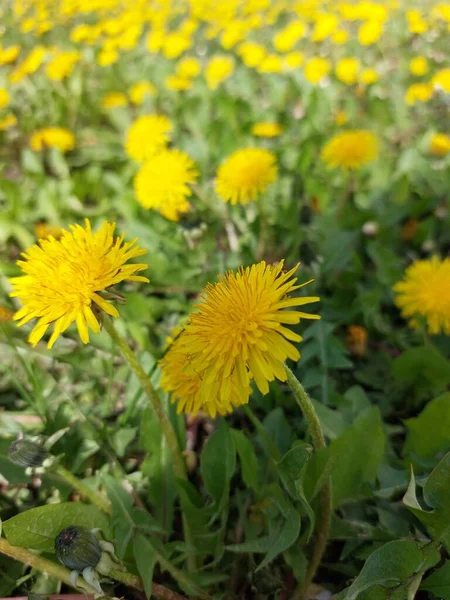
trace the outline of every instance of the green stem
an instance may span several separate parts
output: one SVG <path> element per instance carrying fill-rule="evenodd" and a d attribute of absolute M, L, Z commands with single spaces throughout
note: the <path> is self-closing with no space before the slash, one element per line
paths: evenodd
<path fill-rule="evenodd" d="M 35 553 L 21 547 L 10 545 L 6 539 L 0 537 L 0 553 L 49 575 L 55 578 L 73 588 L 73 586 L 70 580 L 71 571 L 64 567 Z M 142 582 L 139 578 L 129 573 L 116 570 L 112 570 L 109 574 L 111 578 L 136 588 L 140 590 L 144 590 Z M 152 595 L 163 600 L 186 600 L 184 597 L 159 584 L 152 584 Z M 83 589 L 89 593 L 95 594 L 97 590 L 85 581 L 83 581 Z"/>
<path fill-rule="evenodd" d="M 326 548 L 328 538 L 331 524 L 332 512 L 332 498 L 331 479 L 327 478 L 320 493 L 320 515 L 317 526 L 312 556 L 308 564 L 304 581 L 297 589 L 295 597 L 299 600 L 305 598 L 308 590 L 314 578 L 319 567 Z M 314 449 L 317 451 L 326 447 L 325 440 L 319 419 L 310 398 L 301 384 L 290 369 L 285 364 L 285 369 L 287 377 L 287 382 L 309 425 Z"/>
<path fill-rule="evenodd" d="M 124 339 L 117 332 L 111 319 L 105 316 L 103 320 L 104 327 L 110 336 L 120 349 L 131 370 L 135 373 L 143 390 L 147 396 L 155 413 L 157 416 L 170 453 L 175 476 L 180 479 L 184 480 L 188 479 L 185 463 L 182 455 L 180 451 L 178 440 L 174 429 L 169 419 L 158 394 L 146 373 L 142 367 L 135 354 Z M 186 518 L 183 514 L 183 522 L 185 537 L 188 544 L 194 546 L 193 542 L 192 533 Z M 188 556 L 188 566 L 190 571 L 195 570 L 196 566 L 196 558 L 191 552 Z"/>
<path fill-rule="evenodd" d="M 54 468 L 54 472 L 67 482 L 70 486 L 79 491 L 80 494 L 107 514 L 112 514 L 112 506 L 108 499 L 107 499 L 99 493 L 93 490 L 81 480 L 79 479 L 61 465 L 56 465 Z"/>
<path fill-rule="evenodd" d="M 103 324 L 105 329 L 120 349 L 129 366 L 137 377 L 142 388 L 150 401 L 152 407 L 158 418 L 170 452 L 176 477 L 186 480 L 187 476 L 184 460 L 181 454 L 176 434 L 164 409 L 161 401 L 156 390 L 139 362 L 135 354 L 124 339 L 118 333 L 115 328 L 111 319 L 104 317 Z"/>

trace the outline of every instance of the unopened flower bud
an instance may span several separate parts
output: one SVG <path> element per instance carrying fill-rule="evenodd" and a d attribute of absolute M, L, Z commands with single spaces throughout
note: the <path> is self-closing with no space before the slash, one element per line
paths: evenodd
<path fill-rule="evenodd" d="M 73 571 L 81 572 L 90 567 L 95 567 L 99 562 L 102 554 L 102 550 L 99 541 L 93 532 L 87 528 L 82 526 L 70 526 L 59 533 L 55 541 L 55 550 L 58 560 L 65 566 Z"/>
<path fill-rule="evenodd" d="M 32 468 L 42 467 L 46 461 L 50 456 L 47 450 L 37 443 L 23 439 L 18 439 L 11 444 L 8 449 L 8 458 L 14 463 L 20 466 Z"/>

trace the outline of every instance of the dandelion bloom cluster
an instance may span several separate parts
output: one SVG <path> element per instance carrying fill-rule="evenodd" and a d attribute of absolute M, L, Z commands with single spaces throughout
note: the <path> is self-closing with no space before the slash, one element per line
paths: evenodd
<path fill-rule="evenodd" d="M 251 130 L 252 134 L 259 137 L 275 137 L 279 135 L 283 132 L 283 128 L 277 123 L 273 122 L 260 122 L 255 124 L 254 124 Z"/>
<path fill-rule="evenodd" d="M 431 153 L 437 156 L 443 156 L 450 152 L 450 136 L 441 133 L 437 133 L 432 136 L 430 143 L 430 149 Z"/>
<path fill-rule="evenodd" d="M 10 100 L 10 96 L 7 90 L 3 88 L 0 88 L 0 109 L 5 107 L 9 104 Z"/>
<path fill-rule="evenodd" d="M 290 309 L 319 301 L 319 297 L 288 297 L 289 294 L 312 282 L 296 285 L 297 279 L 292 277 L 298 267 L 283 272 L 283 260 L 276 266 L 268 265 L 264 261 L 250 267 L 242 268 L 236 273 L 230 271 L 215 284 L 208 284 L 202 295 L 202 302 L 196 306 L 197 312 L 192 313 L 184 330 L 172 344 L 161 363 L 162 371 L 161 386 L 167 391 L 172 393 L 172 401 L 178 400 L 178 411 L 196 412 L 201 408 L 213 417 L 218 413 L 225 414 L 237 406 L 247 403 L 250 395 L 250 383 L 253 379 L 261 393 L 266 394 L 269 390 L 269 383 L 275 379 L 287 380 L 283 364 L 287 358 L 297 361 L 300 357 L 298 350 L 291 342 L 300 342 L 302 338 L 285 326 L 299 323 L 301 318 L 318 319 L 317 315 Z"/>
<path fill-rule="evenodd" d="M 32 134 L 30 140 L 30 146 L 35 151 L 40 151 L 46 148 L 57 148 L 62 152 L 66 152 L 72 150 L 75 145 L 75 137 L 73 133 L 65 128 L 57 127 L 49 127 L 47 128 L 39 129 Z"/>
<path fill-rule="evenodd" d="M 34 319 L 38 320 L 29 337 L 30 344 L 36 345 L 44 335 L 50 326 L 55 326 L 47 346 L 51 348 L 57 339 L 72 323 L 76 322 L 81 340 L 86 344 L 89 340 L 88 327 L 97 334 L 101 328 L 97 317 L 102 311 L 116 318 L 119 314 L 118 310 L 101 294 L 107 294 L 107 289 L 125 280 L 149 282 L 147 278 L 135 274 L 147 268 L 147 264 L 126 264 L 129 260 L 147 253 L 136 245 L 136 239 L 124 244 L 124 236 L 114 237 L 115 224 L 105 222 L 97 232 L 92 232 L 90 222 L 86 219 L 85 226 L 71 225 L 71 231 L 64 230 L 59 241 L 51 236 L 47 239 L 40 239 L 39 245 L 35 245 L 22 254 L 25 259 L 17 262 L 25 275 L 11 279 L 13 290 L 10 296 L 19 298 L 23 306 L 14 316 L 20 327 Z"/>
<path fill-rule="evenodd" d="M 140 162 L 152 156 L 164 148 L 170 140 L 173 126 L 170 120 L 166 117 L 162 115 L 147 115 L 138 118 L 131 126 L 128 131 L 125 146 L 126 151 L 129 157 Z"/>
<path fill-rule="evenodd" d="M 129 90 L 128 94 L 131 101 L 135 104 L 139 105 L 144 103 L 146 97 L 155 95 L 157 91 L 155 87 L 151 82 L 145 81 L 139 81 L 132 85 Z"/>
<path fill-rule="evenodd" d="M 396 293 L 396 304 L 400 309 L 403 317 L 409 320 L 410 326 L 415 327 L 418 323 L 418 318 L 422 317 L 426 321 L 429 333 L 434 334 L 443 333 L 450 336 L 450 258 L 440 259 L 436 256 L 428 260 L 417 260 L 407 268 L 403 280 L 397 283 L 393 288 Z"/>
<path fill-rule="evenodd" d="M 208 88 L 214 90 L 218 88 L 221 83 L 229 77 L 230 77 L 234 69 L 234 62 L 232 58 L 227 56 L 216 56 L 210 60 L 206 68 L 205 75 Z"/>
<path fill-rule="evenodd" d="M 187 154 L 177 149 L 166 149 L 152 157 L 142 165 L 135 178 L 134 186 L 137 200 L 144 208 L 157 210 L 166 218 L 173 221 L 179 221 L 180 215 L 189 211 L 189 203 L 187 199 L 192 193 L 189 185 L 195 183 L 198 175 L 195 164 Z"/>
<path fill-rule="evenodd" d="M 245 148 L 237 151 L 230 155 L 220 167 L 217 173 L 216 186 L 217 193 L 223 200 L 232 204 L 244 204 L 256 199 L 258 195 L 266 189 L 268 185 L 276 179 L 277 175 L 277 168 L 276 159 L 273 153 L 265 149 L 251 148 Z"/>
<path fill-rule="evenodd" d="M 351 130 L 335 135 L 324 147 L 321 154 L 323 160 L 331 167 L 338 167 L 346 169 L 357 168 L 371 161 L 377 157 L 379 149 L 379 145 L 377 137 L 369 131 L 365 130 Z"/>

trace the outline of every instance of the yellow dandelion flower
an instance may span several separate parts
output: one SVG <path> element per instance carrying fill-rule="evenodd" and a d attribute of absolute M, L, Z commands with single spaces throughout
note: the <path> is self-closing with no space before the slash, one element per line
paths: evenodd
<path fill-rule="evenodd" d="M 273 122 L 260 122 L 253 125 L 251 131 L 252 134 L 259 137 L 275 137 L 279 135 L 283 132 L 283 128 L 277 123 Z"/>
<path fill-rule="evenodd" d="M 450 93 L 450 68 L 444 68 L 435 73 L 432 79 L 432 84 L 436 87 L 442 90 L 447 93 Z"/>
<path fill-rule="evenodd" d="M 346 43 L 349 39 L 349 34 L 346 30 L 340 29 L 339 29 L 332 34 L 331 38 L 334 44 L 338 45 L 342 45 Z"/>
<path fill-rule="evenodd" d="M 333 34 L 339 26 L 339 20 L 337 16 L 330 13 L 321 12 L 316 14 L 316 21 L 314 29 L 311 35 L 311 40 L 315 42 L 323 41 Z"/>
<path fill-rule="evenodd" d="M 199 60 L 194 57 L 186 57 L 177 63 L 177 73 L 180 77 L 185 78 L 193 78 L 199 75 L 201 71 L 201 65 Z"/>
<path fill-rule="evenodd" d="M 64 231 L 62 228 L 48 224 L 44 222 L 37 222 L 34 227 L 35 235 L 38 240 L 47 238 L 52 237 L 56 239 L 60 239 Z"/>
<path fill-rule="evenodd" d="M 246 66 L 250 68 L 254 68 L 258 67 L 266 56 L 266 50 L 264 46 L 255 42 L 243 42 L 238 49 L 238 53 L 241 57 L 243 62 Z"/>
<path fill-rule="evenodd" d="M 176 91 L 185 91 L 191 88 L 193 84 L 192 79 L 184 77 L 177 75 L 170 75 L 165 80 L 165 84 L 168 89 Z"/>
<path fill-rule="evenodd" d="M 76 51 L 69 51 L 65 52 L 58 52 L 46 67 L 46 74 L 49 79 L 54 80 L 61 80 L 70 75 L 74 68 L 81 58 L 81 54 Z"/>
<path fill-rule="evenodd" d="M 133 104 L 139 105 L 143 104 L 146 96 L 152 96 L 156 95 L 157 90 L 153 84 L 147 81 L 140 81 L 132 85 L 129 90 L 128 93 L 130 99 Z"/>
<path fill-rule="evenodd" d="M 215 284 L 208 284 L 202 295 L 202 302 L 198 304 L 183 332 L 172 345 L 161 363 L 162 371 L 161 386 L 172 393 L 172 401 L 178 401 L 178 411 L 195 412 L 202 408 L 213 418 L 217 413 L 225 414 L 237 406 L 247 403 L 250 395 L 250 383 L 253 379 L 261 393 L 268 394 L 269 383 L 275 379 L 285 381 L 286 377 L 283 364 L 288 358 L 297 361 L 300 357 L 298 350 L 291 342 L 300 342 L 302 338 L 285 326 L 299 323 L 300 319 L 319 319 L 317 315 L 290 309 L 319 301 L 319 297 L 291 297 L 287 295 L 312 282 L 296 285 L 297 279 L 292 277 L 299 266 L 285 273 L 282 260 L 277 266 L 267 265 L 264 261 L 236 272 L 230 271 Z"/>
<path fill-rule="evenodd" d="M 7 48 L 1 49 L 0 47 L 0 66 L 8 64 L 14 62 L 20 53 L 20 46 L 16 45 Z"/>
<path fill-rule="evenodd" d="M 30 147 L 35 151 L 40 151 L 46 148 L 57 148 L 62 152 L 66 152 L 72 150 L 75 145 L 75 135 L 70 131 L 60 127 L 49 127 L 37 130 L 31 135 L 30 142 Z"/>
<path fill-rule="evenodd" d="M 149 33 L 147 37 L 146 44 L 148 51 L 152 53 L 156 53 L 160 51 L 164 43 L 166 35 L 164 31 L 156 29 Z"/>
<path fill-rule="evenodd" d="M 234 70 L 234 62 L 232 58 L 227 56 L 216 56 L 211 58 L 206 68 L 205 74 L 207 85 L 210 90 L 216 90 L 222 82 L 231 76 Z"/>
<path fill-rule="evenodd" d="M 165 57 L 169 59 L 174 59 L 178 57 L 192 46 L 192 41 L 190 37 L 176 32 L 168 34 L 165 38 L 162 46 L 162 50 Z"/>
<path fill-rule="evenodd" d="M 238 150 L 231 154 L 219 168 L 217 173 L 216 186 L 217 193 L 224 201 L 233 204 L 245 204 L 256 199 L 259 194 L 265 191 L 268 185 L 277 179 L 277 167 L 275 155 L 266 149 L 250 148 Z"/>
<path fill-rule="evenodd" d="M 191 208 L 187 199 L 192 193 L 189 185 L 195 183 L 198 175 L 195 164 L 187 154 L 177 149 L 167 149 L 153 156 L 142 165 L 135 178 L 134 185 L 136 197 L 139 203 L 145 208 L 159 211 L 166 218 L 173 221 L 178 221 L 181 215 L 187 212 Z"/>
<path fill-rule="evenodd" d="M 351 85 L 356 83 L 358 75 L 360 68 L 360 62 L 357 58 L 353 57 L 347 57 L 349 58 L 344 58 L 338 61 L 337 65 L 335 70 L 337 79 L 338 79 L 347 85 Z"/>
<path fill-rule="evenodd" d="M 261 73 L 280 73 L 283 69 L 283 62 L 280 56 L 273 54 L 269 54 L 264 58 L 258 67 L 258 71 Z"/>
<path fill-rule="evenodd" d="M 4 88 L 0 88 L 0 109 L 1 109 L 7 106 L 10 102 L 10 96 L 9 92 L 5 89 Z"/>
<path fill-rule="evenodd" d="M 0 119 L 0 131 L 5 131 L 13 127 L 17 124 L 17 117 L 13 114 L 8 114 L 4 117 Z"/>
<path fill-rule="evenodd" d="M 383 23 L 378 20 L 369 20 L 361 25 L 358 31 L 358 38 L 361 45 L 368 46 L 373 44 L 377 42 L 381 36 L 383 31 Z"/>
<path fill-rule="evenodd" d="M 12 321 L 14 316 L 14 312 L 7 307 L 2 305 L 0 305 L 0 323 L 4 323 Z"/>
<path fill-rule="evenodd" d="M 307 61 L 304 72 L 306 80 L 313 84 L 317 84 L 328 75 L 331 69 L 331 63 L 326 59 L 320 57 L 316 57 Z"/>
<path fill-rule="evenodd" d="M 366 85 L 370 85 L 377 82 L 379 77 L 379 76 L 376 70 L 371 68 L 366 68 L 361 71 L 359 78 L 360 81 Z"/>
<path fill-rule="evenodd" d="M 42 239 L 35 245 L 23 253 L 24 260 L 17 261 L 24 275 L 10 279 L 13 289 L 11 296 L 19 298 L 24 306 L 14 315 L 19 327 L 34 319 L 39 319 L 29 337 L 30 344 L 36 345 L 44 335 L 50 326 L 55 325 L 47 347 L 52 347 L 56 340 L 72 323 L 76 322 L 79 334 L 83 343 L 89 343 L 89 328 L 97 334 L 100 330 L 98 317 L 102 311 L 114 317 L 120 316 L 117 310 L 108 300 L 108 289 L 124 280 L 149 282 L 147 278 L 135 274 L 147 268 L 147 264 L 126 264 L 128 260 L 144 255 L 146 251 L 136 246 L 136 239 L 128 243 L 124 243 L 124 236 L 114 237 L 115 224 L 105 222 L 96 233 L 92 232 L 90 222 L 86 218 L 85 226 L 71 225 L 71 231 L 64 230 L 60 241 L 54 238 Z"/>
<path fill-rule="evenodd" d="M 377 137 L 369 131 L 365 130 L 351 130 L 335 135 L 324 147 L 321 154 L 322 159 L 331 167 L 339 167 L 345 169 L 357 168 L 373 160 L 377 157 L 379 149 L 379 143 Z"/>
<path fill-rule="evenodd" d="M 104 48 L 97 54 L 96 61 L 98 65 L 103 67 L 112 65 L 118 61 L 120 55 L 116 49 L 108 49 Z"/>
<path fill-rule="evenodd" d="M 440 259 L 435 256 L 428 260 L 417 260 L 407 268 L 403 279 L 399 282 L 393 288 L 397 295 L 395 301 L 405 319 L 409 320 L 410 326 L 417 327 L 417 318 L 421 317 L 425 319 L 430 334 L 436 334 L 443 333 L 450 336 L 450 258 Z"/>
<path fill-rule="evenodd" d="M 342 126 L 346 124 L 348 120 L 348 116 L 346 112 L 344 110 L 340 110 L 335 114 L 334 119 L 335 123 L 339 126 Z"/>
<path fill-rule="evenodd" d="M 437 156 L 443 156 L 450 152 L 450 136 L 445 134 L 439 133 L 433 135 L 430 141 L 430 152 Z"/>
<path fill-rule="evenodd" d="M 429 70 L 429 66 L 428 61 L 425 57 L 419 56 L 412 59 L 409 64 L 409 68 L 411 73 L 416 76 L 422 76 L 427 74 Z"/>
<path fill-rule="evenodd" d="M 294 51 L 285 55 L 284 59 L 284 63 L 288 69 L 295 69 L 301 67 L 304 62 L 304 54 L 298 51 Z"/>
<path fill-rule="evenodd" d="M 164 148 L 170 140 L 173 127 L 171 122 L 167 117 L 160 115 L 147 115 L 137 118 L 129 129 L 127 135 L 125 146 L 126 152 L 129 157 L 140 162 L 149 158 Z"/>
<path fill-rule="evenodd" d="M 408 105 L 413 106 L 419 102 L 426 102 L 432 98 L 433 94 L 433 88 L 430 84 L 426 83 L 415 83 L 408 87 L 405 94 L 405 101 Z"/>
<path fill-rule="evenodd" d="M 106 110 L 109 109 L 119 107 L 127 106 L 128 104 L 127 96 L 121 92 L 109 92 L 102 97 L 101 103 L 101 107 Z"/>

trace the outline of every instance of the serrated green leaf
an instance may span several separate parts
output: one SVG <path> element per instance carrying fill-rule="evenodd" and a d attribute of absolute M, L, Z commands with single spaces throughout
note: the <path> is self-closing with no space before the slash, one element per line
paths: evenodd
<path fill-rule="evenodd" d="M 219 427 L 207 442 L 202 452 L 200 460 L 200 471 L 203 478 L 206 491 L 213 499 L 217 507 L 221 507 L 222 503 L 229 492 L 229 484 L 236 467 L 236 452 L 232 436 L 226 422 L 222 421 Z"/>
<path fill-rule="evenodd" d="M 258 473 L 259 467 L 257 458 L 252 444 L 242 432 L 232 428 L 231 432 L 241 465 L 242 478 L 248 487 L 257 490 L 259 485 L 259 477 Z"/>
<path fill-rule="evenodd" d="M 152 590 L 153 572 L 157 559 L 157 554 L 151 543 L 142 534 L 138 534 L 134 537 L 133 544 L 133 550 L 137 568 L 143 582 L 146 596 L 150 598 Z"/>

